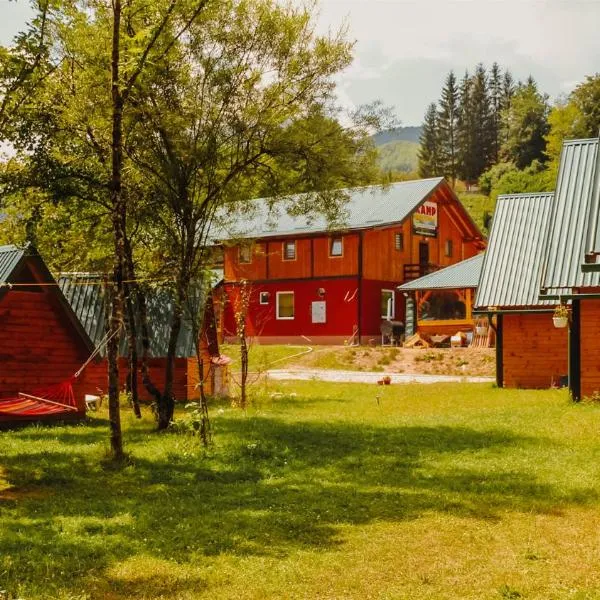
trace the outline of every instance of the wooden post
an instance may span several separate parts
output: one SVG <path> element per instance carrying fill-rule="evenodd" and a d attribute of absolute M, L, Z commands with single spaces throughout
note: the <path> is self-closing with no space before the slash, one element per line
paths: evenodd
<path fill-rule="evenodd" d="M 571 320 L 569 328 L 568 341 L 568 377 L 569 389 L 572 400 L 576 402 L 581 401 L 581 341 L 580 304 L 581 300 L 577 299 L 573 299 L 571 309 Z"/>
<path fill-rule="evenodd" d="M 497 314 L 496 337 L 496 384 L 498 388 L 503 388 L 503 316 L 502 312 Z"/>

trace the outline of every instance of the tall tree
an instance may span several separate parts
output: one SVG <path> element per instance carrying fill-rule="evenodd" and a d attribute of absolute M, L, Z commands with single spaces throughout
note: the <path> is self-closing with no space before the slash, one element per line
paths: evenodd
<path fill-rule="evenodd" d="M 491 115 L 490 128 L 491 138 L 490 159 L 493 164 L 498 162 L 500 146 L 501 145 L 500 136 L 502 101 L 502 75 L 500 67 L 497 62 L 494 62 L 490 70 L 489 81 L 489 94 Z"/>
<path fill-rule="evenodd" d="M 502 148 L 502 154 L 505 159 L 514 163 L 519 170 L 528 166 L 535 160 L 543 163 L 546 159 L 545 151 L 546 143 L 545 137 L 549 131 L 548 120 L 549 107 L 548 102 L 548 95 L 539 93 L 536 82 L 532 80 L 519 86 L 511 100 L 510 106 L 504 111 L 503 118 L 506 135 L 506 139 Z"/>
<path fill-rule="evenodd" d="M 492 114 L 488 92 L 488 84 L 486 70 L 482 64 L 478 64 L 472 79 L 469 107 L 472 121 L 472 173 L 470 174 L 473 179 L 478 179 L 491 163 L 493 136 Z"/>
<path fill-rule="evenodd" d="M 467 70 L 461 81 L 459 91 L 459 103 L 457 119 L 457 127 L 458 159 L 459 157 L 458 170 L 459 176 L 464 180 L 468 182 L 474 181 L 477 177 L 475 165 L 474 146 L 475 129 L 474 116 L 471 109 L 472 103 L 472 79 Z"/>
<path fill-rule="evenodd" d="M 440 159 L 444 175 L 451 180 L 453 188 L 455 186 L 458 170 L 458 141 L 457 136 L 459 105 L 459 95 L 455 74 L 451 71 L 447 76 L 439 104 L 438 127 L 439 131 Z"/>
<path fill-rule="evenodd" d="M 438 122 L 438 111 L 435 103 L 431 103 L 428 108 L 424 119 L 422 131 L 420 139 L 420 147 L 418 156 L 419 160 L 419 175 L 422 177 L 430 177 L 439 176 L 443 171 L 441 159 L 441 155 L 440 140 Z"/>

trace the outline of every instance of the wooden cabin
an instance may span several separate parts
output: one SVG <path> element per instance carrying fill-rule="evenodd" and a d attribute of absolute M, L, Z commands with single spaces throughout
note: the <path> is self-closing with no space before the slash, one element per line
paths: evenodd
<path fill-rule="evenodd" d="M 21 248 L 10 245 L 0 247 L 0 398 L 16 398 L 20 393 L 52 387 L 70 379 L 95 349 L 92 342 L 38 253 L 31 245 Z M 68 416 L 77 418 L 85 416 L 84 389 L 78 381 L 73 385 L 77 410 Z M 56 417 L 49 415 L 39 417 L 45 419 Z M 17 416 L 10 420 L 19 420 Z M 59 418 L 66 418 L 64 414 Z"/>
<path fill-rule="evenodd" d="M 374 186 L 347 190 L 348 200 L 344 225 L 332 231 L 323 218 L 311 220 L 290 215 L 289 208 L 294 201 L 278 203 L 276 215 L 270 213 L 267 201 L 254 201 L 254 212 L 220 240 L 224 247 L 224 281 L 220 288 L 223 301 L 223 326 L 225 339 L 233 339 L 236 333 L 235 314 L 241 310 L 247 314 L 247 334 L 265 343 L 311 343 L 320 344 L 361 343 L 380 340 L 383 321 L 404 321 L 405 300 L 396 288 L 400 284 L 475 255 L 484 248 L 483 236 L 443 177 L 396 183 L 386 187 Z M 247 308 L 242 301 L 242 289 L 248 294 Z"/>
<path fill-rule="evenodd" d="M 77 273 L 73 274 L 62 274 L 59 280 L 60 288 L 91 339 L 96 346 L 105 337 L 105 313 L 106 297 L 101 276 L 95 274 Z M 212 298 L 210 294 L 205 297 L 199 294 L 195 302 L 197 310 L 204 311 L 203 328 L 200 334 L 200 351 L 205 392 L 209 395 L 227 395 L 227 363 L 220 357 Z M 147 296 L 148 321 L 150 337 L 149 367 L 151 379 L 159 390 L 164 386 L 164 380 L 168 342 L 173 304 L 170 294 L 166 291 L 157 289 Z M 199 368 L 190 317 L 185 315 L 177 343 L 174 370 L 173 392 L 176 399 L 182 401 L 198 398 L 199 392 Z M 87 366 L 82 378 L 86 393 L 91 394 L 105 393 L 107 388 L 107 364 L 104 348 L 100 354 L 101 359 Z M 126 389 L 128 372 L 128 353 L 126 337 L 122 334 L 119 345 L 119 373 L 121 389 Z M 141 401 L 150 402 L 154 399 L 142 384 L 141 373 L 138 371 L 138 393 Z M 141 356 L 141 340 L 139 340 L 138 356 Z M 141 328 L 137 322 L 138 333 Z"/>
<path fill-rule="evenodd" d="M 600 196 L 600 162 L 599 139 L 589 139 L 568 141 L 563 143 L 553 209 L 550 218 L 541 284 L 541 298 L 571 305 L 571 316 L 568 331 L 570 341 L 568 354 L 569 370 L 569 385 L 572 396 L 576 400 L 600 393 L 600 266 L 597 262 L 598 250 L 598 229 Z"/>
<path fill-rule="evenodd" d="M 554 193 L 501 195 L 497 202 L 476 296 L 474 311 L 488 318 L 496 330 L 496 374 L 498 387 L 535 388 L 546 388 L 563 383 L 568 371 L 567 358 L 568 335 L 566 330 L 554 328 L 552 317 L 557 299 L 540 299 L 539 292 L 547 230 L 554 204 Z"/>
<path fill-rule="evenodd" d="M 451 336 L 460 331 L 464 333 L 473 332 L 476 324 L 472 309 L 483 263 L 484 252 L 399 286 L 398 290 L 404 297 L 407 303 L 406 318 L 406 334 L 419 333 L 422 337 L 439 336 Z"/>

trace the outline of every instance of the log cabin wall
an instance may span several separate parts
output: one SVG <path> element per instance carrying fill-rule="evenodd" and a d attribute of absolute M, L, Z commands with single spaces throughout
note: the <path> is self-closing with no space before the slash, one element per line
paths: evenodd
<path fill-rule="evenodd" d="M 33 291 L 23 291 L 9 290 L 0 301 L 0 397 L 13 397 L 20 391 L 29 391 L 58 384 L 72 376 L 87 358 L 87 352 L 78 341 L 78 336 L 73 332 L 73 327 L 63 315 L 52 289 L 39 287 Z M 79 396 L 78 404 L 82 403 Z"/>
<path fill-rule="evenodd" d="M 594 300 L 590 299 L 581 301 L 581 339 L 580 350 L 581 372 L 581 397 L 588 397 L 595 393 L 600 392 L 600 300 Z"/>
<path fill-rule="evenodd" d="M 503 318 L 504 335 L 503 340 L 504 386 L 516 388 L 548 388 L 552 385 L 558 385 L 559 377 L 566 375 L 568 371 L 568 330 L 554 328 L 552 318 L 552 311 L 542 313 L 522 313 L 516 314 L 504 313 Z"/>

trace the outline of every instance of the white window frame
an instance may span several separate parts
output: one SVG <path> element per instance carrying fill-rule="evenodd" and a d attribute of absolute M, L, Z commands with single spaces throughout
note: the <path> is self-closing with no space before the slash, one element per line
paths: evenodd
<path fill-rule="evenodd" d="M 342 258 L 344 254 L 344 240 L 343 236 L 332 236 L 329 241 L 329 257 L 334 258 Z M 332 249 L 333 251 L 333 244 L 339 240 L 340 246 L 340 254 L 333 254 Z"/>
<path fill-rule="evenodd" d="M 295 296 L 294 291 L 288 290 L 290 291 L 280 291 L 276 292 L 276 320 L 295 320 Z M 285 294 L 291 294 L 293 299 L 293 309 L 294 314 L 290 317 L 283 317 L 279 315 L 280 300 L 280 296 Z"/>
<path fill-rule="evenodd" d="M 269 304 L 270 296 L 270 292 L 266 291 L 262 291 L 260 292 L 259 293 L 259 304 L 262 305 L 267 305 Z"/>
<path fill-rule="evenodd" d="M 282 260 L 285 261 L 295 261 L 297 258 L 297 245 L 296 240 L 287 240 L 282 242 Z M 287 244 L 293 244 L 294 246 L 294 257 L 292 258 L 287 258 L 286 255 L 286 248 Z"/>
<path fill-rule="evenodd" d="M 403 231 L 396 231 L 394 235 L 394 247 L 396 251 L 404 251 L 404 238 Z"/>
<path fill-rule="evenodd" d="M 385 292 L 391 293 L 391 297 L 388 301 L 388 312 L 384 315 L 380 315 L 380 319 L 387 319 L 391 320 L 395 318 L 395 290 L 389 289 L 381 289 L 381 296 Z M 391 311 L 389 311 L 389 302 L 391 299 Z"/>

